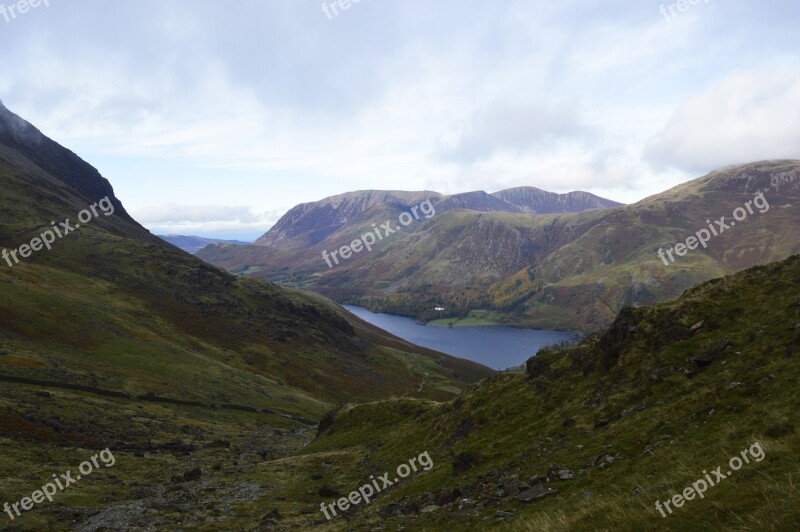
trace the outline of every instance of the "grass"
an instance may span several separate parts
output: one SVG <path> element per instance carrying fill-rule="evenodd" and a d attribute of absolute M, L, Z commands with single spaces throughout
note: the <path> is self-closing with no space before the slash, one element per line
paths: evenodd
<path fill-rule="evenodd" d="M 488 326 L 495 326 L 502 325 L 503 318 L 501 314 L 495 311 L 481 310 L 472 310 L 466 317 L 460 318 L 447 318 L 429 321 L 427 325 L 446 327 Z"/>
<path fill-rule="evenodd" d="M 385 472 L 423 451 L 429 451 L 436 465 L 432 471 L 409 478 L 372 504 L 328 526 L 332 529 L 366 528 L 382 524 L 389 528 L 404 527 L 416 530 L 450 530 L 454 525 L 468 529 L 549 530 L 785 530 L 800 525 L 800 494 L 797 489 L 800 444 L 795 403 L 796 386 L 800 377 L 800 301 L 800 257 L 794 259 L 702 285 L 673 303 L 625 311 L 609 331 L 574 348 L 546 350 L 537 357 L 543 362 L 542 376 L 531 379 L 524 375 L 503 374 L 470 388 L 461 398 L 442 404 L 411 400 L 352 405 L 339 412 L 331 429 L 293 459 L 307 461 L 317 456 L 341 456 L 343 460 L 328 467 L 326 477 L 343 491 L 353 489 L 370 475 Z M 664 520 L 654 507 L 655 500 L 666 500 L 755 442 L 761 443 L 767 458 L 747 465 L 707 492 L 705 499 L 691 501 Z M 503 499 L 498 506 L 485 506 L 492 486 L 513 473 L 521 479 L 546 473 L 551 464 L 572 469 L 577 477 L 572 481 L 555 481 L 558 495 L 528 505 Z M 428 493 L 470 488 L 478 506 L 468 510 L 446 507 L 425 515 L 406 509 L 404 516 L 387 516 L 381 512 L 391 503 L 406 505 Z M 460 475 L 453 475 L 453 459 L 462 452 L 482 455 L 477 465 Z M 727 346 L 705 370 L 689 359 L 713 350 L 721 343 Z M 601 468 L 595 459 L 609 454 L 615 461 Z M 689 334 L 689 327 L 704 320 L 706 325 L 699 333 Z M 304 505 L 312 512 L 320 497 L 309 496 Z M 513 510 L 514 517 L 496 517 L 497 510 Z M 654 369 L 676 367 L 653 378 Z"/>

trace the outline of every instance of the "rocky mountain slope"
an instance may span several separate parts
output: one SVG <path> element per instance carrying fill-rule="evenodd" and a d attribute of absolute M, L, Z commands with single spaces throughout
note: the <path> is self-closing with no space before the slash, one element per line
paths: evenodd
<path fill-rule="evenodd" d="M 533 187 L 517 187 L 492 194 L 493 196 L 519 208 L 521 212 L 536 214 L 550 214 L 576 212 L 591 210 L 607 209 L 622 206 L 619 203 L 596 196 L 586 192 L 572 192 L 565 194 L 558 194 L 549 192 Z"/>
<path fill-rule="evenodd" d="M 545 214 L 486 212 L 462 209 L 438 212 L 430 219 L 423 218 L 378 243 L 371 252 L 359 253 L 331 269 L 322 259 L 322 250 L 336 250 L 368 231 L 372 224 L 397 219 L 406 207 L 385 205 L 371 208 L 339 229 L 332 228 L 314 247 L 292 246 L 274 248 L 211 246 L 199 255 L 205 260 L 237 272 L 266 277 L 280 283 L 315 290 L 337 300 L 427 320 L 437 317 L 431 310 L 436 306 L 446 306 L 446 322 L 452 323 L 475 309 L 495 310 L 508 323 L 524 326 L 593 330 L 608 324 L 622 304 L 644 305 L 673 298 L 696 283 L 800 252 L 800 231 L 797 226 L 800 191 L 800 163 L 796 161 L 768 161 L 722 169 L 631 206 L 571 213 Z M 706 241 L 706 247 L 675 257 L 677 261 L 664 263 L 657 251 L 670 249 L 724 216 L 731 222 L 735 211 L 751 201 L 745 220 Z M 769 210 L 763 213 L 753 207 L 754 196 L 762 191 Z M 506 198 L 527 197 L 531 191 L 509 191 Z"/>
<path fill-rule="evenodd" d="M 482 212 L 539 212 L 544 213 L 573 212 L 614 207 L 621 204 L 583 192 L 573 192 L 561 195 L 542 191 L 531 187 L 524 187 L 491 194 L 481 191 L 471 192 L 447 196 L 435 192 L 369 191 L 353 192 L 331 197 L 315 202 L 298 205 L 281 218 L 268 232 L 256 241 L 254 245 L 282 248 L 307 248 L 317 246 L 338 231 L 346 229 L 347 225 L 369 214 L 371 210 L 393 207 L 402 213 L 427 200 L 434 206 L 438 215 L 456 209 L 464 209 Z"/>

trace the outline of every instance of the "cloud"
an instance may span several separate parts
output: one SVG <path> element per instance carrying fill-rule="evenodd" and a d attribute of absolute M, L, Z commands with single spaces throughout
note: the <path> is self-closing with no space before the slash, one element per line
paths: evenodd
<path fill-rule="evenodd" d="M 675 111 L 734 72 L 763 67 L 767 60 L 787 68 L 800 62 L 795 28 L 800 3 L 773 6 L 739 0 L 699 7 L 668 24 L 654 4 L 593 0 L 478 2 L 413 0 L 364 2 L 331 21 L 316 2 L 243 2 L 235 8 L 212 0 L 195 0 L 191 5 L 147 0 L 132 3 L 85 0 L 79 4 L 55 3 L 2 28 L 0 45 L 9 50 L 0 84 L 0 94 L 7 106 L 99 168 L 131 211 L 171 200 L 194 205 L 247 204 L 259 222 L 236 219 L 156 222 L 229 225 L 268 224 L 272 217 L 262 213 L 350 190 L 434 188 L 450 193 L 526 184 L 554 190 L 614 188 L 631 197 L 653 194 L 681 173 L 684 180 L 751 154 L 746 136 L 732 147 L 708 149 L 720 132 L 698 134 L 692 119 L 707 112 Z M 792 123 L 797 101 L 785 91 L 772 105 L 756 105 L 751 127 L 762 131 L 761 112 L 778 126 L 763 142 L 769 149 L 797 145 Z M 780 89 L 765 70 L 750 88 L 756 101 L 763 95 L 758 84 Z M 704 121 L 714 124 L 731 111 L 722 107 Z M 712 96 L 697 105 L 720 106 Z"/>
<path fill-rule="evenodd" d="M 202 235 L 211 233 L 230 232 L 266 232 L 279 218 L 283 213 L 279 211 L 269 211 L 261 213 L 254 212 L 252 208 L 247 206 L 197 205 L 184 205 L 173 203 L 144 207 L 133 213 L 133 217 L 143 225 L 152 231 L 158 233 Z"/>
<path fill-rule="evenodd" d="M 494 101 L 476 112 L 467 123 L 457 141 L 451 146 L 443 149 L 437 154 L 440 159 L 466 164 L 489 159 L 497 153 L 508 153 L 517 154 L 536 147 L 546 146 L 560 140 L 570 139 L 575 140 L 590 137 L 591 129 L 583 124 L 576 104 L 572 103 L 518 103 L 502 101 Z"/>
<path fill-rule="evenodd" d="M 673 167 L 688 170 L 716 168 L 731 164 L 768 159 L 797 158 L 800 151 L 800 74 L 796 69 L 766 70 L 758 69 L 731 74 L 705 92 L 688 98 L 676 111 L 664 128 L 651 141 L 644 152 L 647 160 L 657 167 Z"/>

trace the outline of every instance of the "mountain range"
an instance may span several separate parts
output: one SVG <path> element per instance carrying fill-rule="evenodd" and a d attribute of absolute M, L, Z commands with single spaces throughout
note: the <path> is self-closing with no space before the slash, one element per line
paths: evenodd
<path fill-rule="evenodd" d="M 364 191 L 341 194 L 315 202 L 298 205 L 281 218 L 266 234 L 256 240 L 255 245 L 288 248 L 301 246 L 310 247 L 318 244 L 372 210 L 388 205 L 400 210 L 408 209 L 427 200 L 435 204 L 437 215 L 456 209 L 465 209 L 483 212 L 510 213 L 537 213 L 576 212 L 614 207 L 621 204 L 583 192 L 573 192 L 566 194 L 555 194 L 531 187 L 520 187 L 491 194 L 481 191 L 470 192 L 448 196 L 429 191 L 415 192 L 389 191 Z"/>
<path fill-rule="evenodd" d="M 236 273 L 268 278 L 280 284 L 313 290 L 339 301 L 443 324 L 454 324 L 476 310 L 493 310 L 501 322 L 518 326 L 593 331 L 608 325 L 622 305 L 645 305 L 674 298 L 693 285 L 712 278 L 787 257 L 800 251 L 800 233 L 797 229 L 800 161 L 762 161 L 724 168 L 634 204 L 622 206 L 582 192 L 559 196 L 530 188 L 514 189 L 490 195 L 480 192 L 447 197 L 431 192 L 354 192 L 295 207 L 252 246 L 209 245 L 198 256 Z M 386 220 L 396 220 L 412 206 L 427 199 L 435 206 L 436 215 L 421 219 L 375 244 L 371 252 L 360 252 L 332 268 L 323 260 L 323 251 L 339 250 Z M 753 212 L 738 225 L 708 240 L 707 247 L 664 262 L 657 253 L 672 248 L 724 216 L 731 222 L 735 211 L 762 191 L 770 209 L 767 213 Z M 446 313 L 434 312 L 434 307 L 445 307 Z"/>

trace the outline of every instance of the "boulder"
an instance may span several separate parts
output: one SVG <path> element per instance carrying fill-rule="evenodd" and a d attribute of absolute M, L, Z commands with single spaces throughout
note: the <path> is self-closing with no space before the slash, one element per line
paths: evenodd
<path fill-rule="evenodd" d="M 569 480 L 574 480 L 576 477 L 575 473 L 569 469 L 557 467 L 550 467 L 549 478 L 556 480 L 560 480 L 564 481 Z"/>
<path fill-rule="evenodd" d="M 558 490 L 543 486 L 536 486 L 536 487 L 521 493 L 514 498 L 519 502 L 527 503 L 558 493 Z"/>

